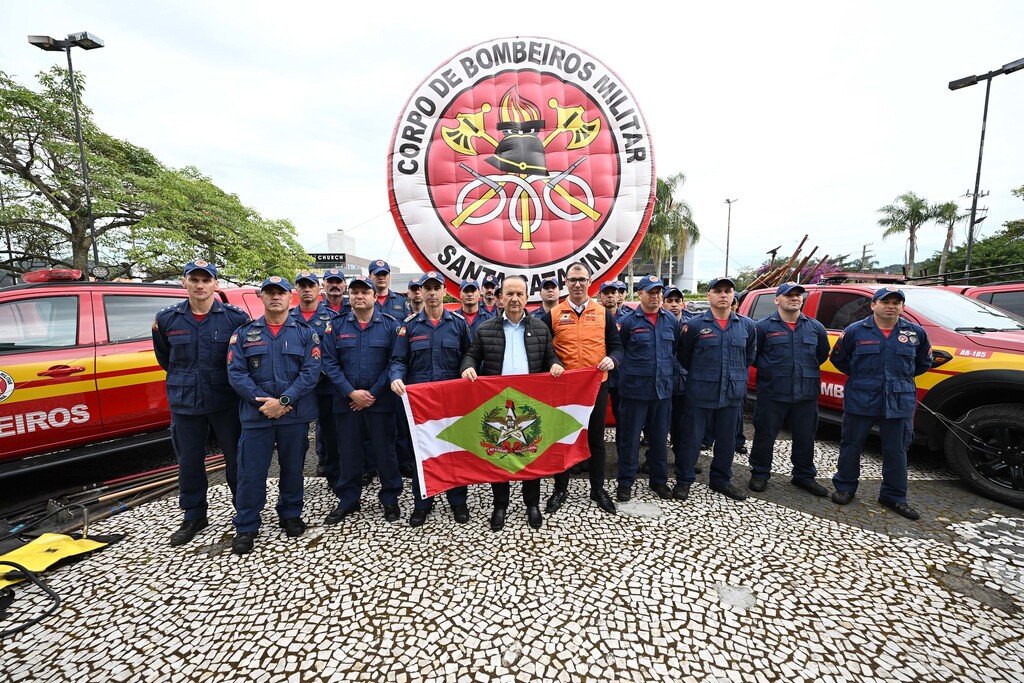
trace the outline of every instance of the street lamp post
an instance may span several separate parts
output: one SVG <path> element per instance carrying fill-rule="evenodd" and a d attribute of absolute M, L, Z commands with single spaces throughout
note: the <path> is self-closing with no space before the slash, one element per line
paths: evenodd
<path fill-rule="evenodd" d="M 87 32 L 80 32 L 68 35 L 66 40 L 55 39 L 49 36 L 28 36 L 28 42 L 45 51 L 64 51 L 67 56 L 69 75 L 75 118 L 77 138 L 80 154 L 80 163 L 87 210 L 87 216 L 93 252 L 94 266 L 99 266 L 99 258 L 88 173 L 77 94 L 77 88 L 74 76 L 71 53 L 71 48 L 76 46 L 86 50 L 104 47 L 104 41 L 96 36 Z"/>
<path fill-rule="evenodd" d="M 997 75 L 1013 73 L 1024 68 L 1024 58 L 1004 65 L 1000 69 L 994 70 L 982 75 L 974 75 L 949 82 L 948 86 L 951 91 L 974 85 L 981 80 L 986 80 L 986 90 L 984 103 L 975 188 L 973 193 L 965 261 L 965 281 L 969 279 L 975 227 L 978 221 L 976 219 L 978 198 L 980 191 L 980 180 L 990 92 L 992 78 Z"/>
<path fill-rule="evenodd" d="M 731 230 L 731 205 L 739 200 L 737 199 L 726 199 L 725 201 L 728 205 L 727 232 L 724 276 L 728 277 L 729 263 L 730 238 Z"/>

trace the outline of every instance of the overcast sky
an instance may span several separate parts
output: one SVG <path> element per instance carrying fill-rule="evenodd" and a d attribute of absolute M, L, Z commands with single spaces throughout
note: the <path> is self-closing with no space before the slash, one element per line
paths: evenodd
<path fill-rule="evenodd" d="M 865 245 L 883 265 L 903 261 L 905 238 L 881 239 L 877 209 L 910 190 L 934 202 L 957 201 L 967 214 L 974 185 L 985 90 L 984 83 L 952 93 L 947 82 L 1024 58 L 1024 2 L 871 1 L 852 3 L 806 2 L 692 2 L 468 3 L 386 2 L 360 3 L 180 1 L 170 2 L 0 0 L 0 69 L 35 88 L 34 75 L 64 58 L 29 46 L 26 35 L 89 31 L 106 41 L 105 49 L 73 52 L 74 65 L 89 78 L 85 99 L 104 131 L 149 149 L 170 166 L 194 165 L 265 217 L 291 219 L 307 251 L 326 251 L 326 234 L 340 228 L 355 238 L 359 256 L 387 258 L 402 269 L 418 270 L 401 242 L 388 208 L 387 153 L 395 122 L 412 91 L 441 63 L 471 45 L 496 37 L 545 36 L 588 51 L 617 73 L 641 106 L 651 134 L 658 177 L 684 172 L 688 180 L 676 196 L 690 203 L 703 237 L 697 248 L 697 273 L 702 281 L 722 273 L 725 265 L 727 198 L 740 200 L 733 205 L 729 272 L 760 264 L 771 247 L 788 257 L 805 234 L 818 256 L 860 253 Z M 981 185 L 988 214 L 980 235 L 992 235 L 1007 220 L 1024 218 L 1024 202 L 1009 194 L 1024 182 L 1024 71 L 993 79 Z M 930 226 L 920 235 L 919 260 L 941 248 L 944 230 Z M 966 241 L 966 220 L 957 238 Z"/>

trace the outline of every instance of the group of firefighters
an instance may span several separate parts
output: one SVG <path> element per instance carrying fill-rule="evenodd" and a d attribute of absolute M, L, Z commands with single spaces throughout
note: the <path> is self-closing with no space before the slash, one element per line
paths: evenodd
<path fill-rule="evenodd" d="M 410 282 L 407 297 L 390 290 L 391 267 L 381 259 L 371 263 L 368 276 L 345 277 L 341 270 L 301 271 L 293 280 L 271 275 L 260 286 L 265 312 L 258 320 L 216 298 L 217 267 L 197 259 L 184 266 L 182 282 L 189 298 L 158 313 L 152 328 L 157 361 L 166 369 L 172 440 L 179 464 L 179 502 L 185 516 L 169 544 L 185 545 L 207 526 L 206 446 L 211 430 L 224 453 L 227 479 L 235 509 L 233 553 L 252 552 L 266 501 L 267 478 L 275 446 L 280 470 L 277 518 L 288 537 L 303 535 L 303 473 L 311 422 L 315 422 L 319 473 L 326 477 L 339 502 L 322 522 L 332 526 L 360 510 L 362 489 L 375 475 L 380 481 L 379 500 L 386 522 L 399 520 L 403 477 L 411 476 L 414 505 L 408 524 L 421 527 L 433 509 L 433 498 L 422 497 L 406 417 L 399 400 L 407 385 L 492 374 L 561 373 L 566 369 L 595 367 L 605 374 L 588 423 L 590 499 L 603 511 L 614 515 L 617 505 L 605 488 L 605 417 L 609 400 L 616 422 L 617 502 L 630 501 L 639 470 L 649 470 L 649 489 L 660 498 L 686 501 L 696 477 L 700 447 L 714 443 L 708 479 L 710 489 L 737 501 L 748 496 L 731 482 L 750 366 L 757 368 L 749 490 L 765 492 L 771 474 L 775 441 L 784 424 L 792 433 L 792 484 L 818 497 L 830 494 L 816 479 L 814 444 L 821 365 L 827 360 L 848 376 L 839 461 L 830 498 L 839 505 L 851 503 L 859 483 L 861 449 L 875 424 L 881 432 L 883 475 L 878 502 L 910 520 L 920 516 L 908 503 L 906 456 L 916 398 L 914 377 L 930 368 L 931 352 L 925 330 L 901 317 L 905 294 L 897 288 L 880 288 L 871 300 L 872 315 L 848 327 L 831 350 L 824 326 L 801 312 L 805 288 L 792 282 L 776 289 L 776 312 L 756 322 L 737 313 L 735 283 L 725 276 L 709 281 L 708 310 L 691 316 L 678 289 L 649 274 L 638 281 L 638 306 L 624 306 L 625 282 L 603 281 L 594 300 L 589 267 L 575 262 L 565 272 L 566 297 L 560 301 L 561 284 L 552 277 L 542 282 L 540 307 L 527 311 L 527 280 L 519 275 L 461 281 L 459 311 L 444 307 L 445 278 L 433 270 Z M 521 482 L 529 527 L 541 527 L 540 480 Z M 492 531 L 503 529 L 511 490 L 508 481 L 493 483 Z M 567 501 L 570 471 L 557 474 L 543 513 L 554 514 Z M 444 492 L 456 523 L 470 521 L 466 486 Z M 669 485 L 668 441 L 674 450 L 674 486 Z M 648 442 L 647 463 L 639 465 L 641 440 Z"/>

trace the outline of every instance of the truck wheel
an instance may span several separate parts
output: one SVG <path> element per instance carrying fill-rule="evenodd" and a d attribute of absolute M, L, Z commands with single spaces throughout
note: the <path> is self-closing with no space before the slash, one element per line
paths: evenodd
<path fill-rule="evenodd" d="M 957 420 L 957 425 L 950 427 L 945 439 L 945 453 L 948 465 L 969 487 L 989 498 L 1017 507 L 1024 508 L 1024 407 L 1012 404 L 981 406 L 968 412 Z"/>

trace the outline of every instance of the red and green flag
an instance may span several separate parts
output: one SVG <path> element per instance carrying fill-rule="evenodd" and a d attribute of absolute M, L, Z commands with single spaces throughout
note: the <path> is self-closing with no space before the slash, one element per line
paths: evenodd
<path fill-rule="evenodd" d="M 589 457 L 587 427 L 603 374 L 594 367 L 567 371 L 557 378 L 546 373 L 540 374 L 479 377 L 474 383 L 463 379 L 408 385 L 403 400 L 410 429 L 423 496 L 431 496 L 462 485 L 533 479 L 556 474 Z"/>

